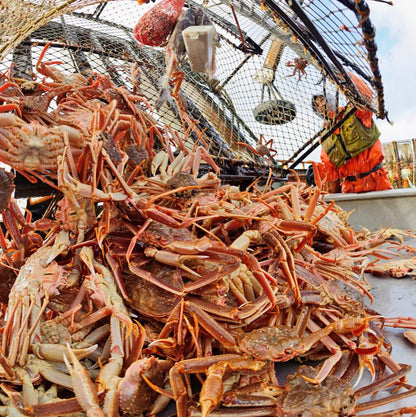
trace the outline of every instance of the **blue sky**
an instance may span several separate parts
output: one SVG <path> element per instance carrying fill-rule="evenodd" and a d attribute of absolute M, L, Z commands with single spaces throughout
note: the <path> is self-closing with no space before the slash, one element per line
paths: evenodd
<path fill-rule="evenodd" d="M 384 86 L 385 96 L 385 105 L 389 115 L 389 119 L 395 123 L 391 125 L 386 121 L 378 120 L 377 123 L 382 133 L 381 138 L 382 142 L 394 140 L 407 140 L 416 137 L 416 16 L 416 0 L 393 0 L 393 6 L 369 0 L 368 4 L 371 10 L 370 17 L 376 29 L 376 41 L 378 48 L 378 58 Z"/>

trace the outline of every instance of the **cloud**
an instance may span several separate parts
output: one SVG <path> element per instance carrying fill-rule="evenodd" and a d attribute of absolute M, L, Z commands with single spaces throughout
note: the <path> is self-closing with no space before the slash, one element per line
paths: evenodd
<path fill-rule="evenodd" d="M 414 45 L 414 39 L 416 39 L 416 5 L 414 0 L 396 0 L 392 6 L 376 2 L 369 2 L 371 20 L 376 28 L 376 41 L 378 48 L 377 55 L 379 59 L 379 64 L 384 86 L 385 98 L 385 104 L 390 119 L 394 121 L 394 126 L 385 121 L 378 121 L 378 125 L 382 133 L 381 139 L 383 142 L 393 140 L 404 140 L 416 137 L 416 49 Z"/>

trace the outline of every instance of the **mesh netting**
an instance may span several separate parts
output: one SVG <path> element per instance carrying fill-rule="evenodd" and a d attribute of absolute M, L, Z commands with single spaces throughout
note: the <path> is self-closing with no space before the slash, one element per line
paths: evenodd
<path fill-rule="evenodd" d="M 189 114 L 205 132 L 212 155 L 232 159 L 237 158 L 258 162 L 271 161 L 271 155 L 277 160 L 287 163 L 294 160 L 302 150 L 316 142 L 323 122 L 311 109 L 311 97 L 320 92 L 332 93 L 342 107 L 348 99 L 355 104 L 367 106 L 383 118 L 384 110 L 381 83 L 375 58 L 368 51 L 369 43 L 373 42 L 372 26 L 368 19 L 365 1 L 308 0 L 296 2 L 276 1 L 188 1 L 186 6 L 201 6 L 213 22 L 219 35 L 219 46 L 216 53 L 217 70 L 214 78 L 210 81 L 205 75 L 192 72 L 186 58 L 179 68 L 185 75 L 181 88 Z M 99 4 L 95 1 L 85 0 L 60 2 L 55 0 L 34 2 L 12 0 L 1 6 L 2 19 L 0 23 L 2 60 L 0 67 L 2 73 L 28 79 L 44 76 L 33 69 L 46 42 L 52 42 L 42 61 L 62 61 L 55 66 L 64 73 L 93 71 L 108 74 L 114 83 L 125 86 L 131 90 L 139 88 L 153 106 L 158 96 L 159 81 L 166 71 L 165 48 L 139 47 L 131 32 L 138 20 L 154 4 L 140 5 L 135 1 L 116 1 Z M 174 101 L 170 101 L 161 108 L 155 116 L 162 122 L 179 131 L 184 128 Z M 244 143 L 257 150 L 260 144 L 266 144 L 270 153 L 263 155 L 263 160 L 250 149 L 240 144 Z M 371 96 L 357 88 L 356 77 L 370 90 Z M 268 65 L 272 56 L 274 65 Z"/>
<path fill-rule="evenodd" d="M 32 1 L 18 0 L 8 0 L 0 2 L 0 12 L 1 16 L 0 23 L 0 59 L 2 59 L 15 47 L 35 30 L 54 18 L 61 15 L 86 6 L 103 2 L 103 0 L 69 0 L 65 1 L 53 0 L 36 0 Z"/>

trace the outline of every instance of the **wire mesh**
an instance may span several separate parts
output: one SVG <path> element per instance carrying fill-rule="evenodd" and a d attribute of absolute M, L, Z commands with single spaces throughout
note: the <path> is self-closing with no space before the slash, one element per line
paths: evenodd
<path fill-rule="evenodd" d="M 380 108 L 380 94 L 376 94 L 373 63 L 369 59 L 362 27 L 369 24 L 367 16 L 356 8 L 360 2 L 329 0 L 306 0 L 297 2 L 275 1 L 214 1 L 199 0 L 187 2 L 187 6 L 202 7 L 213 22 L 219 36 L 219 46 L 216 51 L 216 74 L 211 81 L 203 74 L 192 72 L 186 58 L 179 68 L 185 75 L 181 89 L 187 105 L 187 111 L 207 137 L 211 154 L 227 159 L 239 159 L 260 163 L 266 162 L 276 166 L 276 160 L 286 164 L 293 160 L 305 146 L 318 140 L 323 121 L 311 110 L 311 97 L 324 91 L 336 96 L 339 106 L 344 106 L 348 100 L 376 111 L 377 100 Z M 62 2 L 44 1 L 32 2 L 12 0 L 30 8 L 25 17 L 30 20 L 30 28 L 26 32 L 20 28 L 13 36 L 3 28 L 1 40 L 3 55 L 11 46 L 16 46 L 13 52 L 6 54 L 0 65 L 3 74 L 12 66 L 13 77 L 30 78 L 43 76 L 33 69 L 45 43 L 51 40 L 52 44 L 43 61 L 61 61 L 56 66 L 64 73 L 80 72 L 86 74 L 90 71 L 106 74 L 118 85 L 123 85 L 130 89 L 139 88 L 153 106 L 159 94 L 159 81 L 166 71 L 165 48 L 139 47 L 131 32 L 139 18 L 154 4 L 140 5 L 135 1 L 115 1 L 95 5 L 96 1 L 84 0 Z M 170 101 L 155 114 L 158 120 L 179 131 L 184 129 L 175 101 Z M 267 56 L 272 53 L 277 40 L 281 40 L 283 47 L 272 68 L 267 68 Z M 358 77 L 371 92 L 370 96 L 365 94 L 351 81 L 350 76 Z M 1 24 L 6 25 L 15 14 L 10 4 L 0 12 L 8 16 Z M 138 67 L 140 71 L 140 80 L 132 76 L 132 71 Z M 260 158 L 256 153 L 260 145 L 267 145 Z M 41 11 L 42 19 L 30 15 L 34 10 Z M 25 39 L 16 47 L 17 34 Z"/>
<path fill-rule="evenodd" d="M 2 59 L 9 53 L 23 40 L 35 30 L 54 18 L 63 14 L 94 4 L 101 3 L 106 0 L 35 0 L 31 1 L 21 0 L 9 0 L 0 2 L 0 59 Z"/>

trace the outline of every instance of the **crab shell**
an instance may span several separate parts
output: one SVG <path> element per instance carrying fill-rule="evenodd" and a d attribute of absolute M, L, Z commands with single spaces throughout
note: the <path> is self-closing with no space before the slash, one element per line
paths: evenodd
<path fill-rule="evenodd" d="M 354 388 L 348 383 L 340 379 L 333 376 L 328 376 L 320 385 L 311 384 L 306 381 L 303 376 L 313 377 L 317 371 L 314 368 L 302 365 L 298 369 L 295 374 L 288 376 L 286 386 L 286 392 L 283 397 L 282 404 L 283 412 L 286 417 L 315 417 L 320 416 L 333 417 L 348 416 L 352 415 L 355 407 Z"/>
<path fill-rule="evenodd" d="M 138 415 L 150 409 L 155 400 L 158 395 L 156 391 L 149 387 L 142 377 L 143 374 L 154 383 L 157 385 L 163 385 L 164 374 L 159 370 L 157 359 L 153 357 L 141 359 L 133 363 L 127 370 L 125 376 L 119 386 L 120 408 L 122 412 L 131 415 Z"/>
<path fill-rule="evenodd" d="M 276 362 L 285 362 L 297 356 L 305 351 L 305 348 L 294 330 L 287 326 L 281 325 L 274 327 L 267 327 L 256 329 L 249 333 L 243 333 L 239 339 L 239 346 L 242 351 L 258 359 L 275 361 Z"/>

